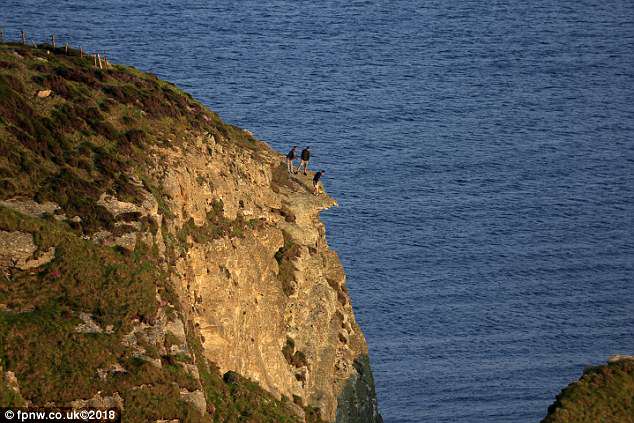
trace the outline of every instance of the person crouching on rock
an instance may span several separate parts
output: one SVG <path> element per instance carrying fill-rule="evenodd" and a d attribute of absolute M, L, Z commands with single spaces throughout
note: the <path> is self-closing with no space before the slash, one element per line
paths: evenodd
<path fill-rule="evenodd" d="M 310 147 L 307 147 L 302 150 L 300 160 L 301 158 L 300 164 L 297 169 L 297 174 L 303 165 L 304 168 L 304 175 L 307 175 L 307 169 L 308 163 L 310 159 Z"/>
<path fill-rule="evenodd" d="M 287 168 L 289 173 L 296 173 L 298 172 L 294 172 L 293 166 L 293 162 L 296 156 L 295 153 L 297 146 L 293 146 L 286 156 L 287 162 Z"/>
<path fill-rule="evenodd" d="M 313 183 L 314 189 L 313 194 L 316 195 L 319 193 L 319 181 L 322 175 L 325 174 L 325 171 L 323 170 L 320 171 L 315 173 L 314 177 L 313 178 Z"/>

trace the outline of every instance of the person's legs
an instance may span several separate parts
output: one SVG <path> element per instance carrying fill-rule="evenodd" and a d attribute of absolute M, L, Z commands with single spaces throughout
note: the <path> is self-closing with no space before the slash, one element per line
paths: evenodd
<path fill-rule="evenodd" d="M 287 158 L 287 168 L 289 173 L 293 173 L 293 169 L 292 160 L 291 160 Z"/>
<path fill-rule="evenodd" d="M 304 167 L 304 175 L 307 175 L 307 171 L 308 161 L 303 161 Z"/>
<path fill-rule="evenodd" d="M 316 195 L 318 194 L 318 183 L 313 182 L 314 189 L 313 194 Z"/>

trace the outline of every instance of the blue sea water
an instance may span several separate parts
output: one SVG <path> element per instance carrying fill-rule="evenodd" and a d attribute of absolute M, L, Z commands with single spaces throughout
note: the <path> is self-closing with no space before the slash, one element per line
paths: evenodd
<path fill-rule="evenodd" d="M 634 353 L 634 9 L 632 1 L 544 0 L 532 1 L 293 1 L 271 0 L 227 2 L 181 1 L 65 1 L 0 0 L 0 25 L 14 39 L 21 28 L 40 41 L 55 31 L 59 41 L 107 52 L 113 61 L 129 63 L 174 82 L 220 113 L 224 119 L 249 129 L 283 152 L 292 144 L 312 146 L 314 166 L 327 170 L 325 185 L 341 206 L 324 213 L 329 241 L 342 257 L 357 316 L 369 343 L 381 410 L 387 423 L 426 422 L 538 422 L 560 389 L 579 376 L 586 365 L 603 363 L 611 353 Z"/>

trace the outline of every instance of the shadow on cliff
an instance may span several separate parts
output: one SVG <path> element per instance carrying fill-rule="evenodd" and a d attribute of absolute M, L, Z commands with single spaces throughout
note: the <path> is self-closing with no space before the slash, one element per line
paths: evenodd
<path fill-rule="evenodd" d="M 376 398 L 374 382 L 370 366 L 369 357 L 365 354 L 355 359 L 353 364 L 355 368 L 356 372 L 351 375 L 346 382 L 342 391 L 338 398 L 338 405 L 336 417 L 336 423 L 383 423 L 383 419 L 378 410 L 378 406 Z"/>

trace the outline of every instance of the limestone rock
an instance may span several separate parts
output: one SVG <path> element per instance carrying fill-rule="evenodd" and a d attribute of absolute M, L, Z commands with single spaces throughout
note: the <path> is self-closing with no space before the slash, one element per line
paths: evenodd
<path fill-rule="evenodd" d="M 79 316 L 83 323 L 78 324 L 75 328 L 75 332 L 80 333 L 102 333 L 103 331 L 101 327 L 94 321 L 89 313 L 81 312 L 80 311 Z"/>
<path fill-rule="evenodd" d="M 3 206 L 12 209 L 21 213 L 35 217 L 41 217 L 47 214 L 53 215 L 59 210 L 59 206 L 55 203 L 51 202 L 38 203 L 29 199 L 20 199 L 14 198 L 8 200 L 0 201 L 0 206 Z"/>
<path fill-rule="evenodd" d="M 168 321 L 165 327 L 165 331 L 170 333 L 176 337 L 181 343 L 186 343 L 186 338 L 185 329 L 182 321 L 178 319 L 172 321 Z"/>
<path fill-rule="evenodd" d="M 112 245 L 116 245 L 121 247 L 129 251 L 134 251 L 136 245 L 137 237 L 135 233 L 128 233 L 118 237 L 113 241 Z"/>
<path fill-rule="evenodd" d="M 25 400 L 22 396 L 18 380 L 14 372 L 10 371 L 5 371 L 1 365 L 0 367 L 0 392 L 4 401 L 9 401 L 9 404 L 1 404 L 4 406 L 8 405 L 21 407 L 30 405 L 29 401 Z"/>
<path fill-rule="evenodd" d="M 183 363 L 182 364 L 182 365 L 185 369 L 194 379 L 199 380 L 200 380 L 200 376 L 199 371 L 197 366 L 193 364 Z"/>
<path fill-rule="evenodd" d="M 7 232 L 9 231 L 0 231 L 0 268 L 16 268 L 22 270 L 33 269 L 49 262 L 54 258 L 55 251 L 52 247 L 38 257 L 33 257 L 38 248 L 33 241 L 33 237 L 31 234 L 17 231 Z"/>
<path fill-rule="evenodd" d="M 105 193 L 101 195 L 97 204 L 102 206 L 106 208 L 115 218 L 119 215 L 125 213 L 142 213 L 143 211 L 140 207 L 134 204 L 117 200 L 114 196 L 107 195 Z"/>
<path fill-rule="evenodd" d="M 20 391 L 19 384 L 14 372 L 10 371 L 6 371 L 4 374 L 4 378 L 7 385 L 18 394 L 20 394 Z"/>
<path fill-rule="evenodd" d="M 0 267 L 11 267 L 16 266 L 20 263 L 26 263 L 37 249 L 35 245 L 31 234 L 17 231 L 10 232 L 4 231 L 0 231 Z"/>
<path fill-rule="evenodd" d="M 181 390 L 180 393 L 181 399 L 192 404 L 200 413 L 205 414 L 206 412 L 206 401 L 203 391 L 199 390 L 191 392 L 186 390 Z"/>
<path fill-rule="evenodd" d="M 97 369 L 97 373 L 100 378 L 100 379 L 105 380 L 109 376 L 113 375 L 117 373 L 125 373 L 127 372 L 125 368 L 124 369 L 120 364 L 116 363 L 106 369 Z"/>
<path fill-rule="evenodd" d="M 116 218 L 123 214 L 137 214 L 140 216 L 149 216 L 158 217 L 158 202 L 151 194 L 142 188 L 139 188 L 140 196 L 139 200 L 141 204 L 140 206 L 132 203 L 121 201 L 113 196 L 103 193 L 98 200 L 97 204 L 105 208 Z"/>
<path fill-rule="evenodd" d="M 306 404 L 319 408 L 322 419 L 332 422 L 380 422 L 364 337 L 356 323 L 345 285 L 345 274 L 336 253 L 329 250 L 319 212 L 337 204 L 327 195 L 313 196 L 311 178 L 287 174 L 283 157 L 263 147 L 254 152 L 206 135 L 201 135 L 179 149 L 155 148 L 155 175 L 165 193 L 165 201 L 174 216 L 161 231 L 163 239 L 168 236 L 174 239 L 190 218 L 194 226 L 174 264 L 175 271 L 171 276 L 182 302 L 189 305 L 188 315 L 199 327 L 206 357 L 218 365 L 221 372 L 231 375 L 231 371 L 247 376 L 278 397 L 301 397 Z M 207 224 L 207 215 L 217 200 L 222 200 L 223 219 L 257 219 L 258 224 L 252 227 L 245 226 L 238 235 L 223 235 L 208 239 L 191 235 Z M 292 348 L 287 347 L 288 338 L 293 340 Z"/>
<path fill-rule="evenodd" d="M 80 399 L 70 402 L 69 406 L 76 409 L 83 408 L 98 408 L 102 409 L 109 408 L 115 408 L 124 409 L 124 402 L 119 393 L 115 392 L 112 396 L 103 396 L 99 392 L 89 399 Z"/>
<path fill-rule="evenodd" d="M 184 335 L 184 326 L 182 321 L 175 317 L 170 317 L 166 311 L 167 306 L 162 306 L 159 310 L 154 322 L 151 324 L 137 321 L 131 331 L 123 337 L 122 344 L 131 350 L 132 355 L 141 359 L 147 361 L 157 367 L 162 367 L 161 355 L 172 354 L 183 354 L 187 356 L 191 359 L 191 354 Z M 168 351 L 165 346 L 166 338 L 168 334 L 177 338 L 180 344 Z M 199 379 L 198 372 L 188 369 L 190 374 L 195 375 L 195 379 Z M 159 296 L 158 301 L 162 303 Z"/>
<path fill-rule="evenodd" d="M 343 421 L 353 423 L 362 423 L 371 422 L 382 423 L 383 421 L 379 413 L 374 390 L 374 384 L 367 356 L 355 360 L 354 364 L 356 371 L 349 377 L 339 398 L 339 406 L 337 410 L 337 421 Z"/>
<path fill-rule="evenodd" d="M 611 355 L 608 359 L 608 363 L 612 363 L 621 361 L 630 360 L 634 360 L 634 355 L 623 355 L 618 354 L 614 355 Z"/>
<path fill-rule="evenodd" d="M 27 261 L 16 266 L 22 270 L 27 270 L 36 268 L 48 263 L 54 259 L 55 255 L 55 247 L 51 247 L 38 257 Z"/>
<path fill-rule="evenodd" d="M 52 93 L 52 91 L 50 90 L 39 90 L 36 95 L 39 98 L 44 98 L 49 97 Z"/>

